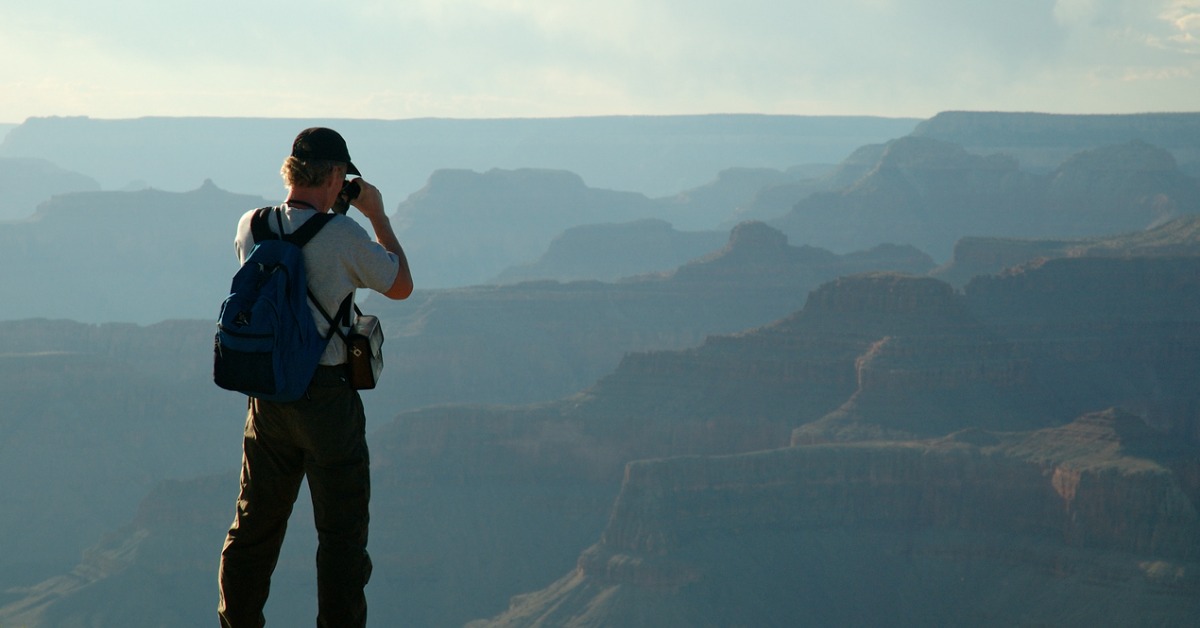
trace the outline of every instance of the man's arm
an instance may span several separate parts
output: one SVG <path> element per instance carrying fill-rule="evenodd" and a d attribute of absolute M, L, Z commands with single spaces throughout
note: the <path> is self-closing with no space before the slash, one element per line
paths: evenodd
<path fill-rule="evenodd" d="M 370 222 L 377 242 L 387 250 L 399 258 L 399 268 L 392 286 L 382 294 L 389 298 L 397 300 L 405 299 L 410 296 L 414 288 L 410 270 L 405 253 L 396 236 L 384 208 L 381 192 L 374 186 L 360 178 L 356 180 L 360 187 L 360 194 L 351 202 Z"/>

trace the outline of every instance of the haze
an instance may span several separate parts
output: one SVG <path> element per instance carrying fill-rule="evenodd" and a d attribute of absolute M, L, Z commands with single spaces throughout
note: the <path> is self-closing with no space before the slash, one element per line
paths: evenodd
<path fill-rule="evenodd" d="M 949 109 L 1109 113 L 1191 110 L 1200 99 L 1200 0 L 853 0 L 813 3 L 772 0 L 615 0 L 556 3 L 527 0 L 431 0 L 330 3 L 317 0 L 183 3 L 131 0 L 104 3 L 52 0 L 34 3 L 0 0 L 0 123 L 18 123 L 31 116 L 84 115 L 101 118 L 171 116 L 337 117 L 341 118 L 512 117 L 733 112 L 822 115 L 849 114 L 924 117 Z"/>

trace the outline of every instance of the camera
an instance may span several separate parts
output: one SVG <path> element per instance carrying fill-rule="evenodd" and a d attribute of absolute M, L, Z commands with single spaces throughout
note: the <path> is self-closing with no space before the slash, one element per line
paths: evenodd
<path fill-rule="evenodd" d="M 355 181 L 347 181 L 343 186 L 332 208 L 335 213 L 344 214 L 347 212 L 351 201 L 357 198 L 361 190 L 360 185 Z"/>

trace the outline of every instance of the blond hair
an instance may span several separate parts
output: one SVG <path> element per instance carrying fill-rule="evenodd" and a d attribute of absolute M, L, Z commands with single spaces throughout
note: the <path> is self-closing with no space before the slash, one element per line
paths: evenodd
<path fill-rule="evenodd" d="M 338 167 L 344 168 L 347 166 L 343 162 L 322 160 L 302 160 L 294 156 L 289 156 L 283 163 L 280 173 L 287 187 L 291 188 L 298 187 L 318 187 L 326 183 L 331 176 L 336 176 Z"/>

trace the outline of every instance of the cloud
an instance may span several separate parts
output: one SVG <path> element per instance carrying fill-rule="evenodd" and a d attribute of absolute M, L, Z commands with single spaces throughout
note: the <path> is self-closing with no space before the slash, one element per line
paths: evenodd
<path fill-rule="evenodd" d="M 770 113 L 869 113 L 923 117 L 950 108 L 1051 110 L 1196 108 L 1200 0 L 849 0 L 815 3 L 772 0 L 577 0 L 569 2 L 534 0 L 364 0 L 348 3 L 319 0 L 183 3 L 142 0 L 80 3 L 75 0 L 43 0 L 6 7 L 0 26 L 0 90 L 21 96 L 0 104 L 0 121 L 17 115 L 85 114 L 101 117 L 144 115 L 293 115 L 370 117 L 457 116 L 475 117 L 752 111 Z"/>
<path fill-rule="evenodd" d="M 1161 18 L 1173 28 L 1173 32 L 1165 37 L 1164 41 L 1166 45 L 1174 47 L 1178 50 L 1190 54 L 1200 54 L 1200 0 L 1176 0 L 1169 3 L 1160 14 Z"/>

